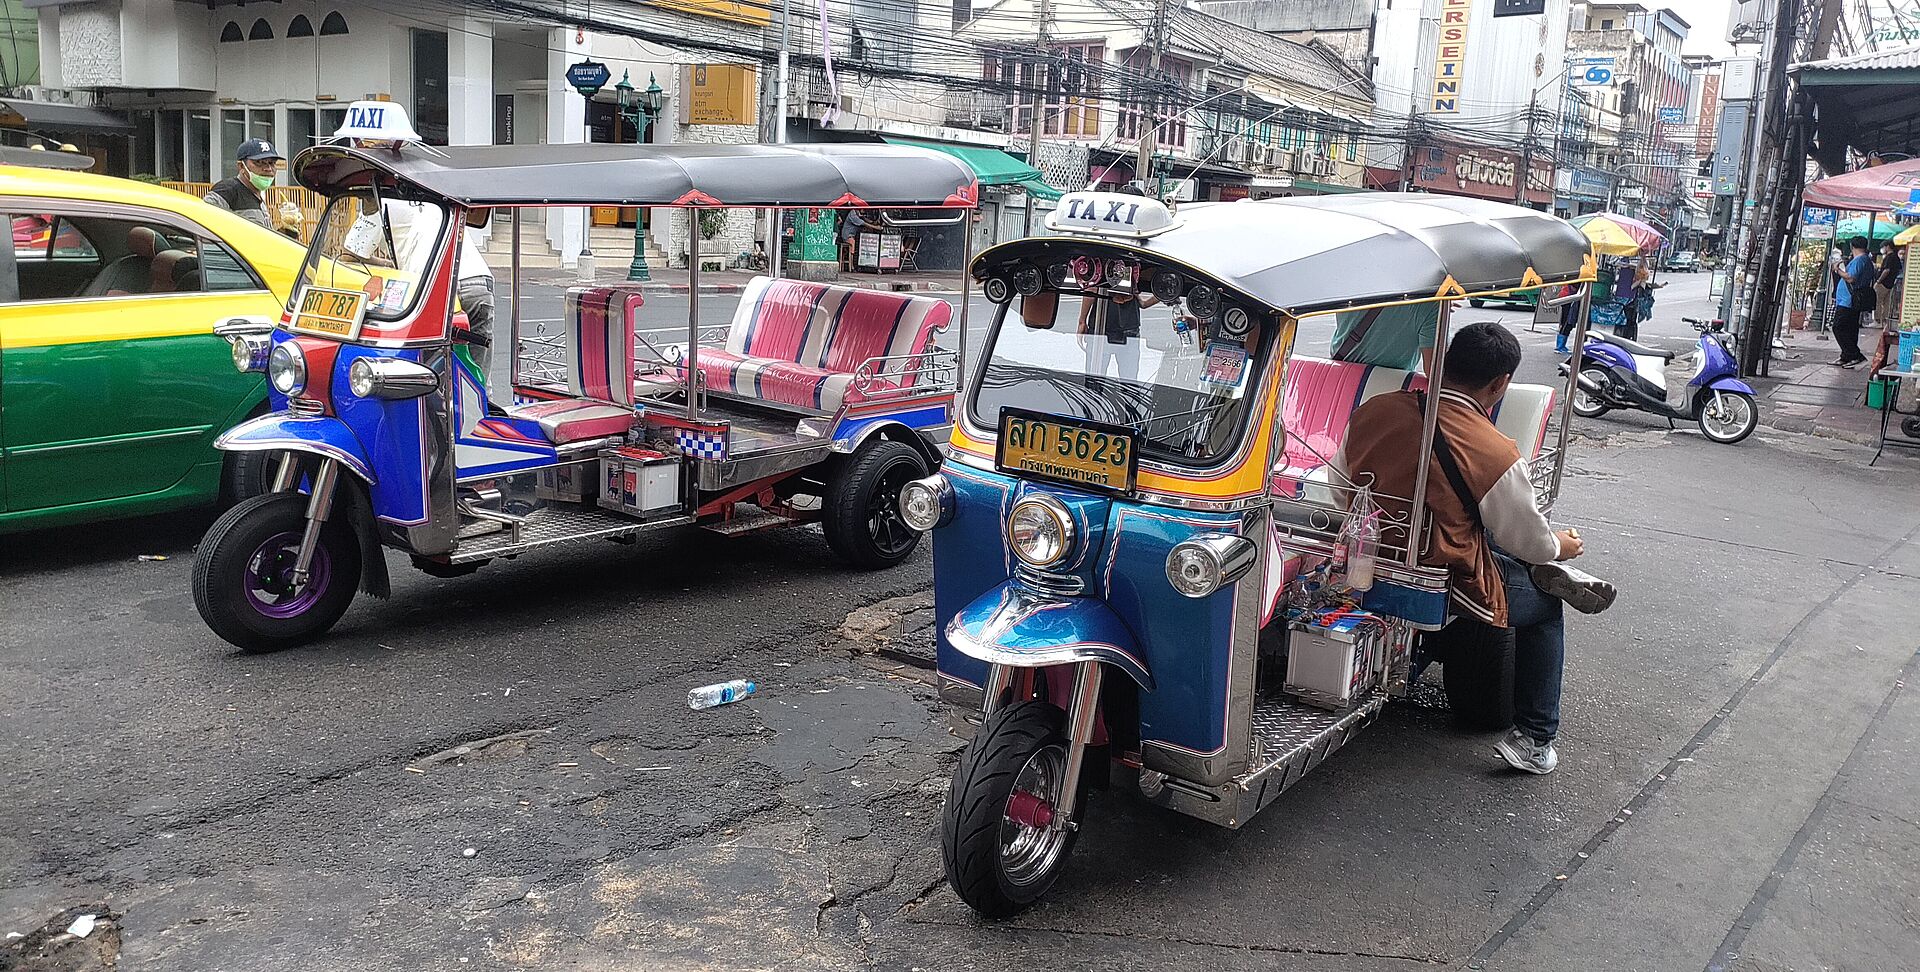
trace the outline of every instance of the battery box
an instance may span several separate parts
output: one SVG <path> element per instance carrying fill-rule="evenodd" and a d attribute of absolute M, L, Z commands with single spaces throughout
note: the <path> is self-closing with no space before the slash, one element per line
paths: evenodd
<path fill-rule="evenodd" d="M 1336 710 L 1346 708 L 1363 693 L 1385 662 L 1384 627 L 1372 616 L 1364 612 L 1350 612 L 1323 625 L 1305 617 L 1289 624 L 1286 677 L 1282 690 L 1310 704 Z"/>
<path fill-rule="evenodd" d="M 677 511 L 681 506 L 681 461 L 679 457 L 649 449 L 628 446 L 603 450 L 599 454 L 601 471 L 599 502 L 603 508 L 635 516 L 648 516 Z"/>

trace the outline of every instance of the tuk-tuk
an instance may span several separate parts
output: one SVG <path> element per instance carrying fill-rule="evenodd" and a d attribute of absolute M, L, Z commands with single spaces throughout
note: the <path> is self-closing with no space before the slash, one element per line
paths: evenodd
<path fill-rule="evenodd" d="M 580 286 L 567 291 L 559 321 L 523 322 L 519 271 L 522 212 L 594 206 L 648 207 L 695 225 L 711 209 L 878 209 L 918 225 L 961 224 L 978 199 L 974 172 L 941 152 L 877 144 L 766 146 L 576 144 L 431 148 L 413 141 L 399 106 L 370 103 L 348 121 L 377 129 L 301 151 L 291 166 L 297 182 L 329 197 L 291 302 L 270 334 L 239 321 L 219 329 L 232 341 L 237 368 L 267 372 L 275 411 L 223 434 L 220 449 L 281 453 L 270 492 L 235 506 L 211 527 L 196 556 L 193 590 L 198 611 L 217 635 L 249 652 L 309 642 L 338 621 L 358 589 L 384 597 L 390 588 L 382 548 L 399 549 L 432 576 L 461 576 L 494 559 L 581 539 L 627 540 L 643 532 L 690 525 L 729 535 L 818 521 L 834 551 L 859 568 L 898 564 L 919 541 L 898 516 L 898 489 L 937 466 L 950 427 L 956 356 L 935 341 L 951 322 L 952 305 L 929 296 L 754 277 L 725 326 L 702 325 L 700 232 L 687 232 L 690 314 L 671 339 L 644 320 L 640 285 Z M 467 313 L 462 233 L 504 221 L 512 234 L 510 394 L 491 394 Z"/>
<path fill-rule="evenodd" d="M 1171 207 L 1143 195 L 1069 193 L 1046 222 L 1051 234 L 986 249 L 969 269 L 998 313 L 965 389 L 945 466 L 902 491 L 904 519 L 933 536 L 940 690 L 973 738 L 956 768 L 944 813 L 943 856 L 952 887 L 984 916 L 1011 915 L 1038 900 L 1061 871 L 1088 785 L 1103 786 L 1117 766 L 1149 801 L 1227 827 L 1238 828 L 1410 690 L 1417 634 L 1448 623 L 1448 573 L 1420 563 L 1429 525 L 1424 502 L 1378 496 L 1364 516 L 1356 498 L 1369 484 L 1339 481 L 1330 466 L 1355 405 L 1376 393 L 1423 386 L 1418 373 L 1295 354 L 1297 321 L 1312 314 L 1429 303 L 1440 321 L 1432 369 L 1443 369 L 1452 302 L 1571 283 L 1565 301 L 1583 300 L 1595 266 L 1580 231 L 1545 213 L 1468 198 L 1376 193 Z M 1564 463 L 1569 398 L 1549 387 L 1514 384 L 1494 417 L 1530 461 L 1539 506 L 1551 509 Z M 1499 672 L 1446 672 L 1457 705 L 1476 705 L 1465 676 L 1498 678 Z M 1431 460 L 1438 396 L 1427 398 L 1420 454 Z M 1427 463 L 1421 462 L 1414 496 L 1426 497 Z M 1547 435 L 1557 398 L 1561 408 L 1557 441 Z"/>

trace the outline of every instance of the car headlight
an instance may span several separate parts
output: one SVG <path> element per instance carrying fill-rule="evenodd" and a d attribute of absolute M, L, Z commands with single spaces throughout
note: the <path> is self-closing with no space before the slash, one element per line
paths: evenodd
<path fill-rule="evenodd" d="M 1220 534 L 1205 534 L 1180 542 L 1170 551 L 1166 564 L 1166 572 L 1169 583 L 1180 594 L 1194 598 L 1203 598 L 1236 581 L 1249 570 L 1257 558 L 1257 548 L 1252 542 L 1242 537 Z"/>
<path fill-rule="evenodd" d="M 233 362 L 236 370 L 242 373 L 265 372 L 272 343 L 264 336 L 236 335 L 230 339 Z"/>
<path fill-rule="evenodd" d="M 421 397 L 438 389 L 438 377 L 432 369 L 412 361 L 396 358 L 362 357 L 354 360 L 348 369 L 348 385 L 352 395 L 362 398 L 405 399 Z"/>
<path fill-rule="evenodd" d="M 307 369 L 303 351 L 295 341 L 282 341 L 273 347 L 268 357 L 267 370 L 270 383 L 280 394 L 292 396 L 304 390 L 307 382 Z"/>
<path fill-rule="evenodd" d="M 911 481 L 902 487 L 899 498 L 899 510 L 906 525 L 915 531 L 926 532 L 945 524 L 951 517 L 954 507 L 953 488 L 944 476 L 936 474 L 925 478 Z"/>
<path fill-rule="evenodd" d="M 1042 494 L 1028 497 L 1015 504 L 1009 516 L 1008 533 L 1012 550 L 1021 561 L 1033 567 L 1048 567 L 1064 559 L 1071 550 L 1075 540 L 1072 516 L 1062 502 L 1050 496 Z"/>

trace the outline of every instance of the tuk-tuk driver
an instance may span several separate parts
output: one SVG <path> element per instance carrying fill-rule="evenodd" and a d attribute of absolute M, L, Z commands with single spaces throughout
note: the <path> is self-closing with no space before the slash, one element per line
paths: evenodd
<path fill-rule="evenodd" d="M 1432 522 L 1430 548 L 1422 563 L 1449 568 L 1451 623 L 1436 636 L 1444 643 L 1465 648 L 1504 638 L 1514 638 L 1514 724 L 1495 749 L 1515 769 L 1538 774 L 1552 773 L 1559 759 L 1553 744 L 1559 725 L 1564 649 L 1563 601 L 1535 584 L 1533 566 L 1579 557 L 1585 548 L 1575 530 L 1555 531 L 1536 506 L 1526 461 L 1487 416 L 1504 396 L 1522 357 L 1518 339 L 1497 323 L 1475 323 L 1462 328 L 1451 340 L 1438 393 L 1441 401 L 1426 500 Z M 1353 412 L 1344 444 L 1332 464 L 1347 481 L 1372 474 L 1375 493 L 1403 497 L 1413 495 L 1423 428 L 1424 392 L 1400 391 L 1370 398 Z M 1541 580 L 1556 590 L 1573 581 L 1563 572 Z"/>

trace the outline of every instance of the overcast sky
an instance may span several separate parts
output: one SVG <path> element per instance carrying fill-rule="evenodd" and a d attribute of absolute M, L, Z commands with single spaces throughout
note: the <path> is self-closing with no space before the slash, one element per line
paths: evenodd
<path fill-rule="evenodd" d="M 1690 24 L 1690 32 L 1682 50 L 1686 53 L 1725 57 L 1732 53 L 1731 47 L 1726 44 L 1726 27 L 1733 0 L 1667 0 L 1663 2 L 1642 0 L 1643 4 L 1650 8 L 1665 7 L 1673 11 Z"/>

